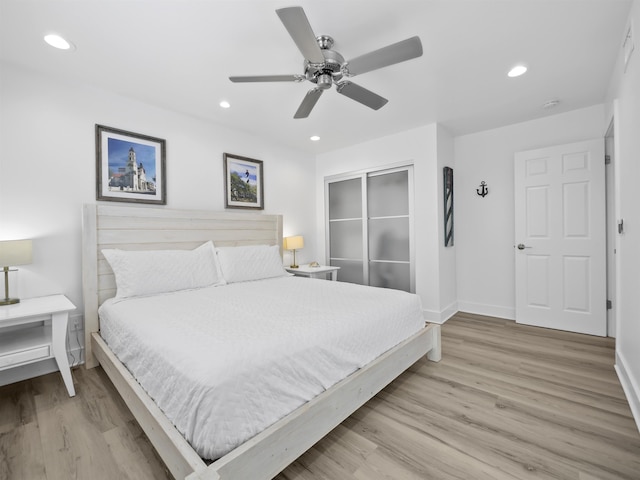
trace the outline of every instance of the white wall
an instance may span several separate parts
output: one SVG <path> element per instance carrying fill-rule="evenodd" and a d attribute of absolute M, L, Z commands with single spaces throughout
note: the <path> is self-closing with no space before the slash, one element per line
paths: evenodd
<path fill-rule="evenodd" d="M 443 247 L 442 180 L 442 162 L 453 161 L 452 138 L 435 124 L 426 126 L 324 154 L 318 155 L 316 163 L 316 227 L 319 259 L 324 260 L 326 256 L 325 241 L 324 177 L 401 164 L 414 164 L 415 200 L 416 292 L 421 298 L 425 319 L 439 323 L 455 312 L 455 280 L 450 280 L 455 274 L 454 246 L 450 248 L 442 262 L 440 257 Z M 442 159 L 437 158 L 441 152 Z"/>
<path fill-rule="evenodd" d="M 639 429 L 640 425 L 640 289 L 640 212 L 637 189 L 640 184 L 640 41 L 638 37 L 640 30 L 640 2 L 635 0 L 629 18 L 635 29 L 635 48 L 625 72 L 621 47 L 611 82 L 607 105 L 607 123 L 613 114 L 615 124 L 614 133 L 615 155 L 616 217 L 624 220 L 624 234 L 617 236 L 617 277 L 616 368 L 629 402 Z M 621 44 L 624 37 L 621 33 Z"/>
<path fill-rule="evenodd" d="M 167 142 L 167 208 L 224 210 L 223 151 L 264 160 L 265 213 L 284 214 L 284 235 L 300 233 L 308 236 L 305 252 L 314 257 L 315 199 L 309 188 L 314 184 L 314 156 L 279 147 L 265 139 L 230 130 L 225 127 L 131 100 L 114 94 L 51 78 L 3 63 L 0 72 L 0 239 L 33 238 L 33 264 L 19 268 L 19 296 L 26 298 L 64 292 L 78 308 L 76 314 L 82 313 L 83 305 L 81 283 L 81 205 L 95 201 L 95 123 L 162 138 Z"/>
<path fill-rule="evenodd" d="M 511 319 L 515 319 L 514 206 L 514 153 L 520 151 L 596 138 L 604 138 L 604 105 L 591 107 L 478 133 L 456 137 L 454 141 L 456 169 L 455 182 L 455 222 L 458 308 L 463 311 Z M 482 180 L 488 184 L 489 194 L 483 198 L 476 193 Z"/>

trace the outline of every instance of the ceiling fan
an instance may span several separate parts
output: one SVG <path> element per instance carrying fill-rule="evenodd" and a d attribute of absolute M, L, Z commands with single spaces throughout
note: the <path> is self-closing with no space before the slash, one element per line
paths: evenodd
<path fill-rule="evenodd" d="M 386 104 L 388 100 L 346 79 L 347 78 L 395 64 L 421 56 L 423 52 L 421 42 L 418 35 L 346 61 L 341 54 L 331 49 L 334 42 L 332 37 L 325 35 L 316 36 L 313 31 L 302 7 L 291 7 L 275 10 L 279 17 L 305 59 L 304 74 L 244 76 L 229 76 L 231 82 L 301 82 L 306 80 L 316 85 L 306 95 L 293 118 L 307 118 L 323 92 L 335 84 L 337 92 L 375 110 L 379 109 Z"/>

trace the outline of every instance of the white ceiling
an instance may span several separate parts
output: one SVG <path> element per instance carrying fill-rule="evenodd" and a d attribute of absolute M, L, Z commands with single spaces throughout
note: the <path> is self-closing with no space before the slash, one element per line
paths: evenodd
<path fill-rule="evenodd" d="M 56 76 L 60 76 L 265 137 L 296 149 L 316 154 L 434 122 L 441 123 L 456 136 L 571 110 L 602 102 L 621 44 L 631 0 L 338 0 L 275 0 L 0 0 L 0 59 Z M 376 112 L 337 93 L 334 88 L 324 93 L 309 118 L 294 120 L 293 115 L 312 83 L 232 83 L 228 79 L 229 75 L 303 74 L 302 57 L 274 10 L 292 5 L 302 5 L 315 33 L 333 36 L 336 50 L 348 59 L 418 34 L 425 50 L 422 57 L 354 77 L 352 81 L 390 100 L 388 104 Z M 56 51 L 43 42 L 43 36 L 52 31 L 63 35 L 78 47 L 70 52 Z M 519 61 L 529 66 L 527 75 L 512 79 L 505 75 Z M 550 99 L 560 99 L 560 105 L 549 111 L 541 106 Z M 218 105 L 225 98 L 232 108 L 223 110 Z M 308 141 L 313 134 L 323 137 L 320 142 Z"/>

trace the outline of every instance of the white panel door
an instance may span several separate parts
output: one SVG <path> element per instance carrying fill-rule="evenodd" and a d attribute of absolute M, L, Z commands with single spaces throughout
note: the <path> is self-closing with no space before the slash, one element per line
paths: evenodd
<path fill-rule="evenodd" d="M 597 335 L 606 336 L 606 256 L 604 139 L 595 140 L 516 153 L 515 158 L 515 228 L 516 318 L 517 323 Z"/>

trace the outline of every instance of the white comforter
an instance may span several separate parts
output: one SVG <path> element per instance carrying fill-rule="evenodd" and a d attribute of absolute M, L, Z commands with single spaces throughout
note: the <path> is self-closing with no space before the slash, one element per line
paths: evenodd
<path fill-rule="evenodd" d="M 292 277 L 275 278 L 124 300 L 109 300 L 100 308 L 101 336 L 202 458 L 213 459 L 220 457 L 422 328 L 424 324 L 419 297 L 400 291 L 367 287 L 347 283 Z"/>

